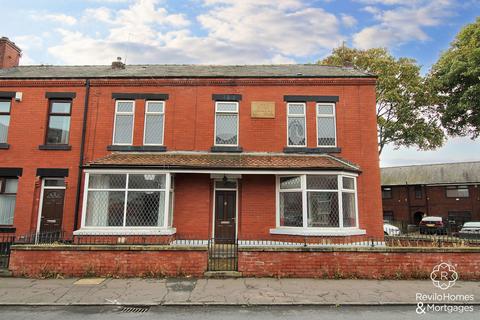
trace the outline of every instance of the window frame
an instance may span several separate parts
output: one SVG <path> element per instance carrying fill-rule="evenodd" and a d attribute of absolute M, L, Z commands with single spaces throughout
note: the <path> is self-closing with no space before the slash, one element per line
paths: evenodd
<path fill-rule="evenodd" d="M 14 219 L 15 215 L 15 211 L 17 203 L 16 200 L 18 193 L 19 178 L 17 177 L 5 176 L 1 176 L 0 179 L 0 195 L 11 196 L 15 196 L 15 206 L 13 214 L 12 219 Z M 7 180 L 17 180 L 17 189 L 15 193 L 8 192 L 5 192 L 6 188 Z M 12 226 L 13 224 L 13 220 L 12 223 L 10 224 L 1 224 L 0 222 L 0 226 Z"/>
<path fill-rule="evenodd" d="M 133 145 L 134 136 L 135 118 L 135 100 L 130 100 L 126 99 L 128 100 L 115 100 L 114 121 L 113 132 L 112 141 L 112 145 L 125 146 L 129 146 Z M 117 115 L 132 115 L 132 127 L 131 142 L 129 143 L 116 143 L 115 140 L 115 136 L 117 128 L 116 129 L 117 123 Z M 124 102 L 131 102 L 132 104 L 132 111 L 130 112 L 118 112 L 118 104 Z"/>
<path fill-rule="evenodd" d="M 393 188 L 391 187 L 383 187 L 382 185 L 381 190 L 382 200 L 387 199 L 392 199 L 393 197 Z M 385 190 L 388 189 L 390 191 L 389 196 L 390 197 L 384 197 L 384 190 Z"/>
<path fill-rule="evenodd" d="M 445 197 L 448 198 L 462 198 L 466 199 L 470 198 L 470 189 L 468 185 L 452 185 L 450 186 L 445 186 Z M 457 190 L 457 193 L 459 189 L 466 189 L 467 191 L 467 195 L 465 196 L 458 195 L 456 196 L 449 196 L 448 194 L 448 190 Z"/>
<path fill-rule="evenodd" d="M 12 107 L 12 99 L 10 98 L 0 98 L 0 102 L 6 102 L 10 103 L 8 112 L 4 112 L 0 111 L 0 116 L 7 116 L 9 117 L 7 133 L 5 141 L 0 141 L 0 144 L 4 144 L 8 143 L 8 138 L 9 134 L 11 117 Z"/>
<path fill-rule="evenodd" d="M 314 236 L 316 232 L 330 232 L 334 235 L 340 235 L 344 231 L 353 231 L 359 230 L 358 194 L 357 185 L 357 179 L 358 175 L 346 172 L 323 172 L 325 173 L 303 174 L 298 174 L 276 175 L 276 228 L 274 231 L 282 230 L 286 231 L 278 233 L 288 234 L 290 232 L 300 231 L 305 233 L 307 236 L 310 231 Z M 308 227 L 308 200 L 307 196 L 308 192 L 322 192 L 337 193 L 339 227 Z M 284 226 L 280 225 L 280 192 L 302 192 L 302 227 Z M 343 227 L 343 192 L 355 194 L 355 226 L 349 227 Z M 307 189 L 307 176 L 326 176 L 336 175 L 337 179 L 337 189 Z M 300 188 L 282 190 L 280 187 L 280 179 L 284 177 L 296 177 L 300 176 L 301 181 Z M 354 181 L 354 189 L 347 189 L 343 188 L 343 177 L 352 178 Z"/>
<path fill-rule="evenodd" d="M 145 102 L 144 122 L 143 139 L 143 145 L 150 146 L 163 146 L 165 142 L 165 114 L 166 102 L 163 100 L 149 100 Z M 161 143 L 146 143 L 147 116 L 149 115 L 162 115 L 162 134 Z M 150 103 L 162 103 L 163 109 L 162 107 L 162 112 L 152 112 L 148 111 L 148 107 Z M 132 138 L 133 136 L 133 131 L 132 133 Z"/>
<path fill-rule="evenodd" d="M 239 139 L 240 141 L 240 136 L 239 131 L 240 133 L 239 122 L 239 101 L 230 101 L 218 100 L 220 101 L 215 101 L 214 128 L 214 146 L 223 147 L 238 147 L 240 144 Z M 235 144 L 217 144 L 217 114 L 235 114 L 237 119 L 237 143 Z M 227 103 L 231 104 L 232 103 L 236 105 L 236 110 L 235 112 L 229 111 L 218 111 L 218 105 L 222 103 Z"/>
<path fill-rule="evenodd" d="M 286 115 L 286 131 L 287 147 L 298 148 L 304 148 L 308 145 L 307 138 L 308 137 L 307 130 L 307 123 L 306 118 L 307 110 L 306 112 L 307 107 L 307 103 L 305 102 L 287 102 L 286 106 L 287 110 Z M 304 136 L 305 143 L 302 145 L 291 145 L 289 142 L 289 118 L 291 117 L 298 118 L 303 117 L 304 123 L 305 133 L 304 131 L 305 138 Z M 290 110 L 289 106 L 293 104 L 302 104 L 303 106 L 303 115 L 298 114 L 290 115 Z"/>
<path fill-rule="evenodd" d="M 47 119 L 47 125 L 45 133 L 45 145 L 50 145 L 48 146 L 54 145 L 65 146 L 69 145 L 70 141 L 71 125 L 72 116 L 71 116 L 73 105 L 73 100 L 68 98 L 68 99 L 51 98 L 50 100 L 49 98 L 49 103 Z M 48 140 L 48 134 L 49 134 L 51 118 L 53 116 L 58 116 L 69 117 L 69 129 L 68 133 L 67 142 L 65 143 L 49 143 Z M 70 104 L 70 108 L 68 113 L 65 113 L 53 112 L 52 109 L 54 103 L 68 103 Z"/>
<path fill-rule="evenodd" d="M 316 115 L 316 141 L 317 147 L 319 147 L 332 148 L 337 147 L 337 137 L 336 108 L 336 104 L 334 103 L 316 103 L 315 107 Z M 335 141 L 334 145 L 320 145 L 318 142 L 319 138 L 318 133 L 319 129 L 319 125 L 318 122 L 319 118 L 333 118 L 334 124 L 334 139 Z M 320 114 L 319 111 L 319 106 L 332 106 L 333 110 L 333 112 L 331 115 L 327 114 Z"/>
<path fill-rule="evenodd" d="M 102 232 L 108 234 L 128 235 L 131 234 L 151 234 L 170 235 L 175 234 L 176 230 L 173 226 L 174 212 L 174 203 L 172 203 L 172 212 L 170 215 L 170 196 L 174 201 L 174 174 L 169 172 L 153 170 L 93 170 L 85 173 L 84 192 L 82 203 L 82 210 L 81 229 L 74 232 L 74 234 L 82 235 L 95 234 L 95 232 Z M 128 190 L 135 192 L 147 191 L 160 192 L 165 192 L 164 209 L 164 220 L 161 226 L 126 226 L 126 212 L 128 205 Z M 86 226 L 86 219 L 88 196 L 89 191 L 124 191 L 124 209 L 122 226 Z M 128 186 L 130 174 L 152 174 L 165 176 L 165 187 L 162 189 L 130 189 Z M 98 174 L 119 174 L 126 175 L 125 188 L 110 188 L 106 189 L 94 188 L 89 188 L 90 175 L 95 175 Z"/>
<path fill-rule="evenodd" d="M 415 185 L 414 187 L 414 191 L 415 199 L 422 199 L 423 197 L 423 189 L 421 185 Z"/>

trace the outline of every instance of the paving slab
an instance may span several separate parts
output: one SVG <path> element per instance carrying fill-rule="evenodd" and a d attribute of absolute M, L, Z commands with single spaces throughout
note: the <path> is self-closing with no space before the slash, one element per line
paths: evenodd
<path fill-rule="evenodd" d="M 0 278 L 0 305 L 367 305 L 390 304 L 416 304 L 416 293 L 430 294 L 434 293 L 459 295 L 472 294 L 475 300 L 470 304 L 480 304 L 480 282 L 470 281 L 459 281 L 446 291 L 435 288 L 430 280 L 332 280 L 310 279 L 239 278 L 227 279 L 196 279 L 192 278 L 144 279 L 137 278 L 121 279 L 57 279 L 45 280 L 14 278 Z"/>

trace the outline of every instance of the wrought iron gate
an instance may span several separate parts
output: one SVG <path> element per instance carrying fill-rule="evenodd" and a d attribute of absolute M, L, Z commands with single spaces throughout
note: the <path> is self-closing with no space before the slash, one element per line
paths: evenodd
<path fill-rule="evenodd" d="M 10 255 L 10 248 L 12 244 L 13 244 L 15 240 L 15 236 L 0 236 L 0 269 L 4 269 L 8 268 Z"/>
<path fill-rule="evenodd" d="M 214 238 L 209 240 L 208 247 L 208 271 L 238 271 L 238 241 L 230 239 L 222 239 Z"/>

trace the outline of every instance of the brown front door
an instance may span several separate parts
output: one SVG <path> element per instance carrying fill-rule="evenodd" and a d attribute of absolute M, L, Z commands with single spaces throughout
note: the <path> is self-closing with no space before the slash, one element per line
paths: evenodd
<path fill-rule="evenodd" d="M 230 243 L 234 243 L 235 239 L 235 235 L 236 223 L 235 219 L 236 217 L 236 191 L 217 190 L 215 193 L 215 238 L 217 242 Z"/>
<path fill-rule="evenodd" d="M 44 188 L 40 225 L 40 233 L 47 233 L 61 230 L 62 226 L 63 211 L 64 201 L 65 189 L 48 189 Z"/>

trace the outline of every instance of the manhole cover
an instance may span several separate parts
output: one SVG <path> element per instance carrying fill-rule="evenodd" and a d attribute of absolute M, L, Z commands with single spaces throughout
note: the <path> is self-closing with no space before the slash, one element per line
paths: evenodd
<path fill-rule="evenodd" d="M 150 307 L 148 306 L 123 306 L 121 310 L 122 313 L 144 313 L 149 311 Z"/>

